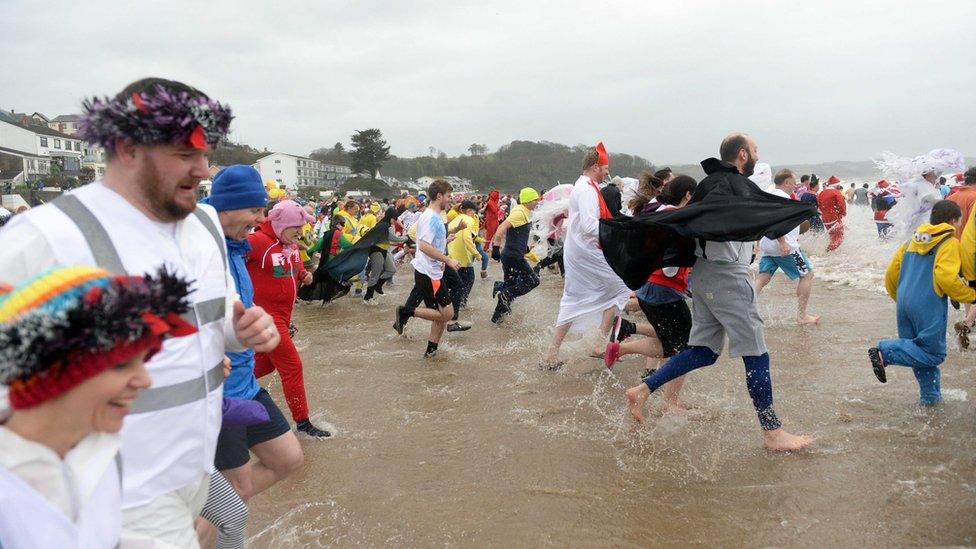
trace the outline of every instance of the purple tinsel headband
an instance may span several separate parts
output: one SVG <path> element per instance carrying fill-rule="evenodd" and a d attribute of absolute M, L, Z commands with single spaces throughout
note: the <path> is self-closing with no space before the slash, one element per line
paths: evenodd
<path fill-rule="evenodd" d="M 173 92 L 158 84 L 154 92 L 136 93 L 125 99 L 93 98 L 83 101 L 84 114 L 78 132 L 81 137 L 91 143 L 95 143 L 110 151 L 114 150 L 116 138 L 129 139 L 138 144 L 186 143 L 198 149 L 213 148 L 227 135 L 233 117 L 230 108 L 203 95 L 192 95 L 185 91 Z"/>

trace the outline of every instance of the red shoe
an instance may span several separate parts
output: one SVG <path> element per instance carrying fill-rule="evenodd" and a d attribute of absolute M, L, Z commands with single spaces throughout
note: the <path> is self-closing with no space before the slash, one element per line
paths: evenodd
<path fill-rule="evenodd" d="M 613 366 L 620 356 L 620 342 L 612 341 L 607 344 L 604 354 L 604 365 L 610 370 L 612 370 Z"/>

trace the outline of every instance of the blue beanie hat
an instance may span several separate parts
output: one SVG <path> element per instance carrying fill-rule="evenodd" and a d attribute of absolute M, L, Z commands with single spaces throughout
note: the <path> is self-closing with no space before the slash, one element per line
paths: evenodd
<path fill-rule="evenodd" d="M 258 171 L 248 165 L 234 165 L 223 169 L 216 174 L 212 181 L 211 195 L 202 202 L 209 204 L 219 211 L 253 208 L 266 206 L 268 198 L 263 181 Z"/>

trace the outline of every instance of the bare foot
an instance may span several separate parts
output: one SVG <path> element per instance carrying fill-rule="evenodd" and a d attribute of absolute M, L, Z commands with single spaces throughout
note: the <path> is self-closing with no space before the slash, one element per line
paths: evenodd
<path fill-rule="evenodd" d="M 635 387 L 628 389 L 626 393 L 628 400 L 628 408 L 633 418 L 639 423 L 644 424 L 643 407 L 650 395 L 650 391 L 646 384 L 642 383 Z"/>
<path fill-rule="evenodd" d="M 810 325 L 819 324 L 821 317 L 820 315 L 806 315 L 797 319 L 797 323 L 800 325 Z"/>
<path fill-rule="evenodd" d="M 660 407 L 660 411 L 661 415 L 674 414 L 683 414 L 688 412 L 692 409 L 680 402 L 676 401 L 671 402 L 665 401 Z"/>
<path fill-rule="evenodd" d="M 765 447 L 772 450 L 786 452 L 802 450 L 810 445 L 815 440 L 811 437 L 802 435 L 794 435 L 781 428 L 763 432 L 763 442 Z"/>

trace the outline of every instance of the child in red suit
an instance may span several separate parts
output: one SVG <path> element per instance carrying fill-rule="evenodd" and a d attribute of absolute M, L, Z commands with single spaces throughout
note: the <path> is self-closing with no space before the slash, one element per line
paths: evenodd
<path fill-rule="evenodd" d="M 282 342 L 270 353 L 255 353 L 255 376 L 259 378 L 277 370 L 281 379 L 286 401 L 299 432 L 318 438 L 329 438 L 331 433 L 313 426 L 310 421 L 301 358 L 289 334 L 289 327 L 299 285 L 311 283 L 311 273 L 304 269 L 297 244 L 300 240 L 303 224 L 315 221 L 296 201 L 284 200 L 275 205 L 269 212 L 267 220 L 253 233 L 248 236 L 250 248 L 245 260 L 248 271 L 254 287 L 254 303 L 264 308 L 273 317 Z"/>

